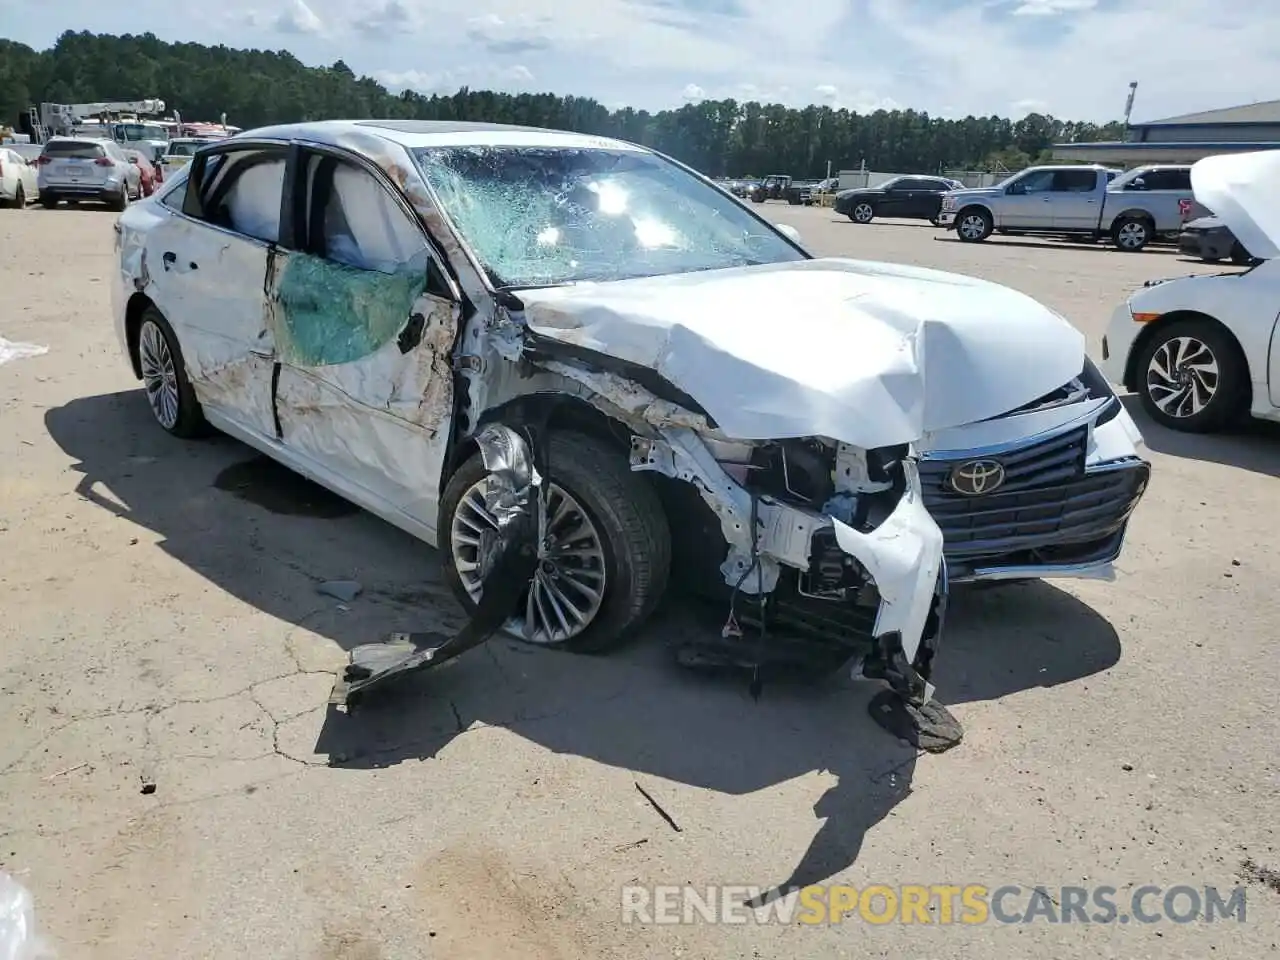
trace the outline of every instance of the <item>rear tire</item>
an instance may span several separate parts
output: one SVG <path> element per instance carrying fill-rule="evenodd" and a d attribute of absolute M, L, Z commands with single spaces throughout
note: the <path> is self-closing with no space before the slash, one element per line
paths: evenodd
<path fill-rule="evenodd" d="M 128 208 L 130 198 L 127 179 L 122 185 L 119 196 L 111 198 L 108 202 L 108 206 L 115 212 L 123 212 Z"/>
<path fill-rule="evenodd" d="M 1151 222 L 1144 217 L 1134 216 L 1125 216 L 1120 218 L 1112 226 L 1112 240 L 1117 249 L 1126 252 L 1139 252 L 1145 248 L 1155 234 Z"/>
<path fill-rule="evenodd" d="M 40 202 L 43 207 L 47 209 L 53 209 L 57 207 L 58 203 L 58 198 L 54 195 L 50 193 L 42 193 L 40 196 Z"/>
<path fill-rule="evenodd" d="M 24 186 L 20 180 L 16 187 L 15 194 L 12 202 L 12 206 L 17 209 L 25 209 L 26 205 L 26 200 Z"/>
<path fill-rule="evenodd" d="M 188 378 L 179 341 L 163 314 L 153 306 L 147 306 L 141 315 L 137 341 L 135 345 L 147 400 L 157 423 L 170 434 L 185 440 L 205 435 L 209 429 Z"/>
<path fill-rule="evenodd" d="M 659 605 L 668 583 L 671 561 L 671 540 L 666 515 L 654 489 L 643 477 L 631 471 L 625 455 L 584 434 L 563 431 L 550 436 L 550 476 L 543 481 L 554 484 L 580 504 L 603 544 L 605 581 L 603 601 L 581 632 L 562 640 L 543 639 L 538 644 L 587 653 L 603 652 L 626 643 Z M 466 496 L 488 473 L 478 452 L 470 457 L 450 478 L 442 497 L 439 527 L 445 579 L 468 613 L 477 607 L 460 577 L 455 556 L 454 521 Z"/>

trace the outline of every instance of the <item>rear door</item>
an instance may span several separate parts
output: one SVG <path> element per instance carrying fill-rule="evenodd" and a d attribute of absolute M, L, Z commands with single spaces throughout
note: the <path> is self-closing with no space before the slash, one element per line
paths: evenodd
<path fill-rule="evenodd" d="M 294 157 L 295 247 L 277 260 L 269 280 L 270 323 L 280 360 L 276 404 L 282 443 L 327 484 L 361 503 L 380 502 L 385 509 L 432 530 L 436 528 L 439 484 L 452 419 L 453 399 L 452 349 L 462 299 L 412 209 L 381 170 L 354 154 L 309 146 Z"/>
<path fill-rule="evenodd" d="M 272 440 L 276 435 L 271 396 L 275 351 L 270 329 L 265 321 L 264 283 L 279 240 L 287 148 L 278 144 L 243 142 L 216 149 L 195 159 L 185 188 L 166 195 L 163 202 L 176 214 L 146 233 L 146 269 L 152 280 L 153 297 L 178 336 L 191 384 L 208 417 L 218 426 L 229 425 Z"/>

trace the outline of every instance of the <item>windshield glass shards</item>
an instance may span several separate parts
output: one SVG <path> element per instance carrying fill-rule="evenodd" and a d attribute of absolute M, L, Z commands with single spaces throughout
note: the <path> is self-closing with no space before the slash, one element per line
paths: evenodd
<path fill-rule="evenodd" d="M 472 146 L 416 149 L 414 155 L 444 209 L 498 286 L 513 288 L 663 275 L 806 259 L 805 255 L 731 196 L 660 157 L 638 151 L 595 148 Z"/>

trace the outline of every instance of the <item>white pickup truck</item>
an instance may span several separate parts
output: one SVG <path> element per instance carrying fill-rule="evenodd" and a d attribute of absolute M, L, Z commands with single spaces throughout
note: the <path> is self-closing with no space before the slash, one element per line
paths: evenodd
<path fill-rule="evenodd" d="M 1083 236 L 1096 240 L 1110 239 L 1120 251 L 1138 252 L 1156 237 L 1176 235 L 1182 226 L 1184 202 L 1192 199 L 1189 165 L 1150 165 L 1123 172 L 1096 165 L 1063 165 L 1029 167 L 993 187 L 958 190 L 943 195 L 939 225 L 956 231 L 960 240 L 973 243 L 985 240 L 994 232 L 1011 235 L 1032 234 Z"/>

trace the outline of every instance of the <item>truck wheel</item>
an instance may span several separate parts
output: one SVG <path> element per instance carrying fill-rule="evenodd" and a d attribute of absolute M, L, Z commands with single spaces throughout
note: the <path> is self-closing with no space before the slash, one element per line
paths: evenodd
<path fill-rule="evenodd" d="M 956 230 L 959 238 L 965 242 L 978 242 L 985 241 L 992 233 L 994 225 L 992 216 L 988 211 L 980 207 L 970 207 L 960 212 L 956 219 Z"/>
<path fill-rule="evenodd" d="M 1239 346 L 1232 336 L 1216 323 L 1207 319 L 1189 319 L 1176 321 L 1158 329 L 1142 348 L 1137 358 L 1136 387 L 1144 409 L 1160 425 L 1183 432 L 1202 433 L 1218 430 L 1234 420 L 1247 408 L 1249 392 L 1247 367 Z"/>
<path fill-rule="evenodd" d="M 609 449 L 590 436 L 563 431 L 550 436 L 550 476 L 544 480 L 548 485 L 548 548 L 526 601 L 507 625 L 512 635 L 536 644 L 584 652 L 602 652 L 623 643 L 653 614 L 666 588 L 671 560 L 671 540 L 666 516 L 655 489 L 628 466 L 626 454 Z M 477 452 L 452 475 L 442 497 L 440 526 L 445 578 L 466 610 L 475 610 L 484 586 L 476 571 L 478 539 L 489 520 L 483 499 L 488 474 Z"/>
<path fill-rule="evenodd" d="M 1112 241 L 1119 250 L 1127 252 L 1140 252 L 1152 238 L 1153 230 L 1150 221 L 1144 217 L 1134 216 L 1123 216 L 1114 223 L 1112 230 Z"/>
<path fill-rule="evenodd" d="M 1232 263 L 1238 265 L 1250 265 L 1253 261 L 1253 257 L 1243 246 L 1239 241 L 1236 241 L 1230 253 L 1230 258 Z"/>

